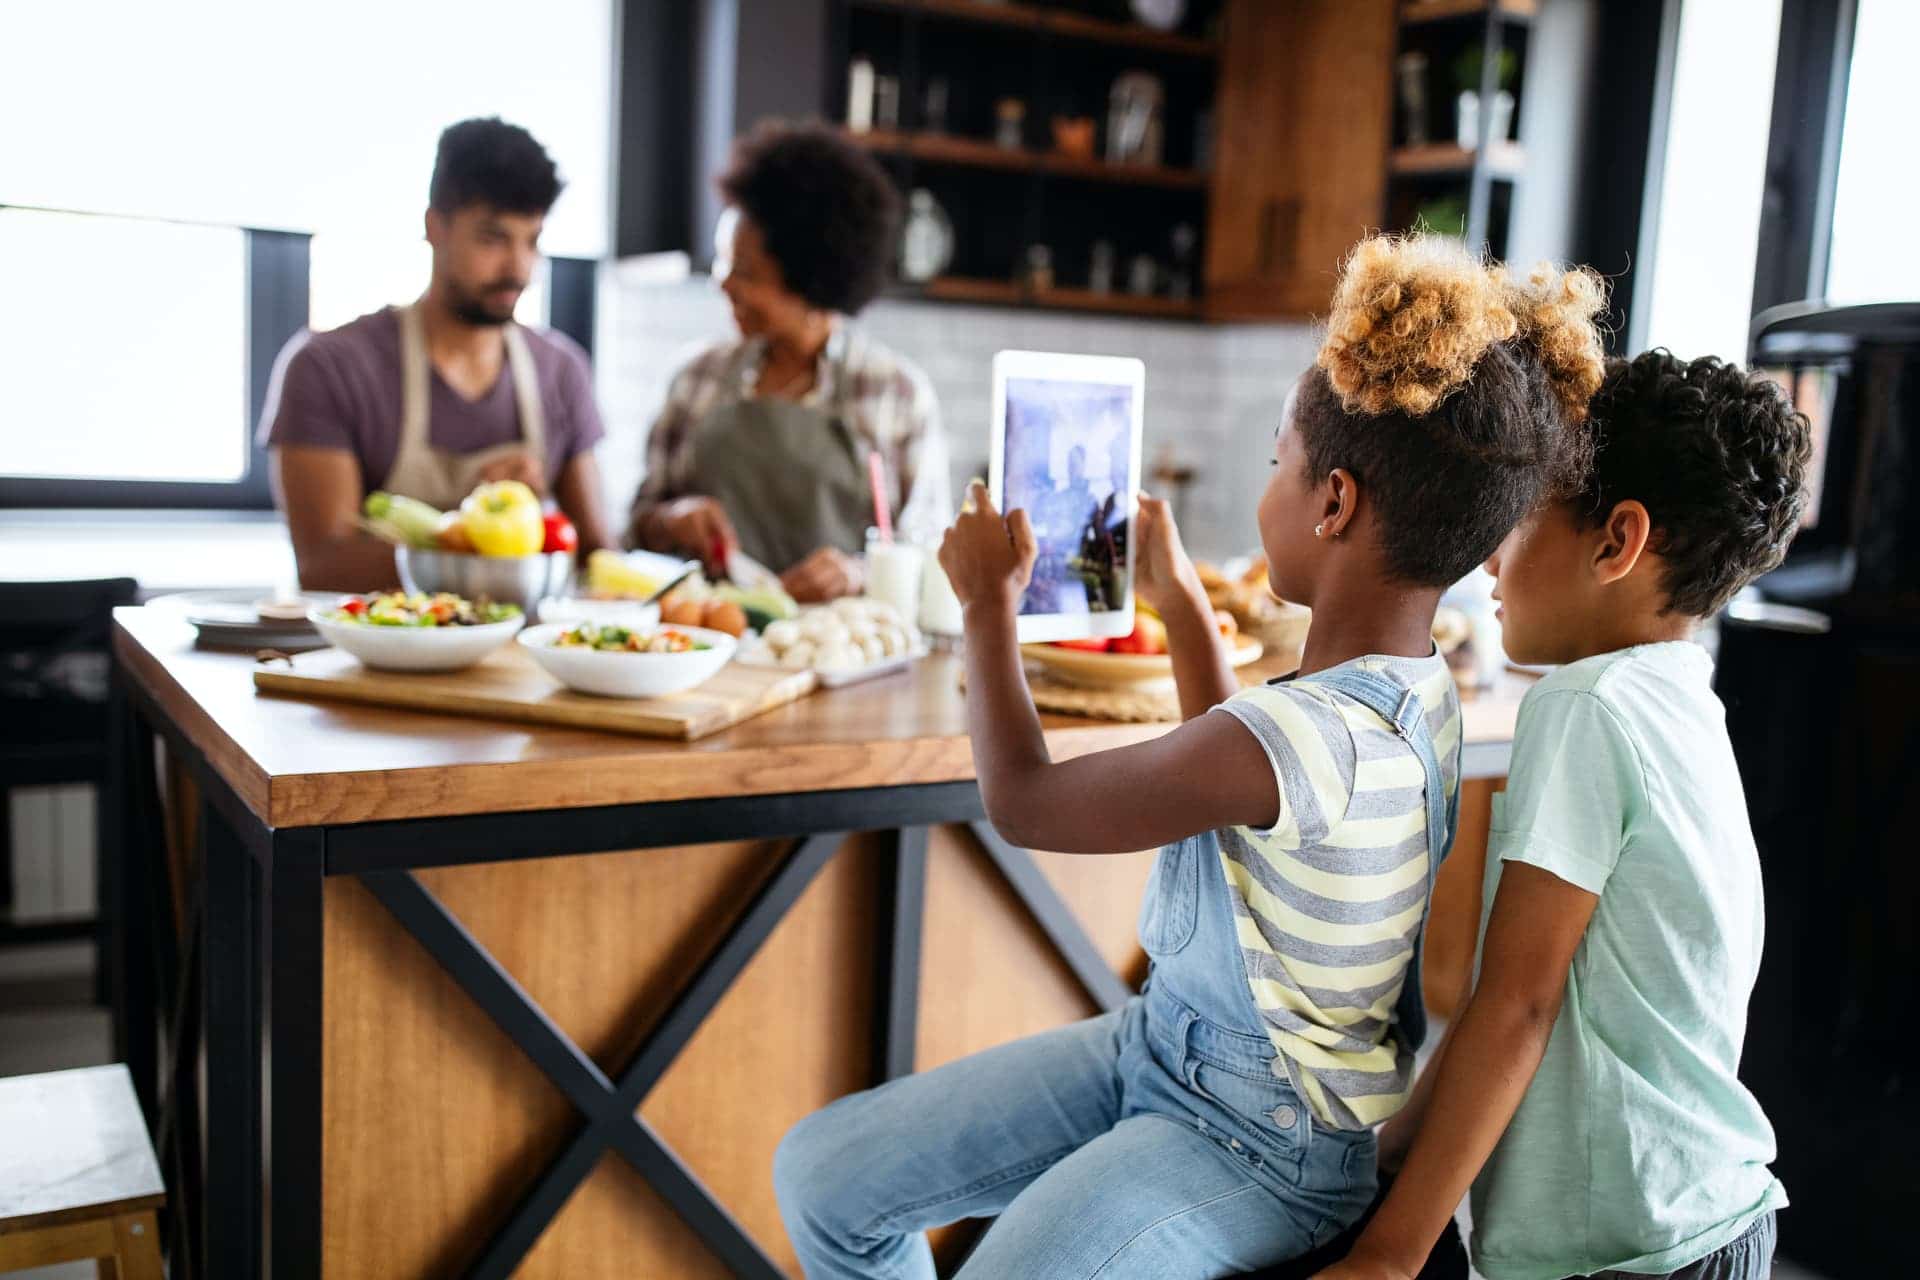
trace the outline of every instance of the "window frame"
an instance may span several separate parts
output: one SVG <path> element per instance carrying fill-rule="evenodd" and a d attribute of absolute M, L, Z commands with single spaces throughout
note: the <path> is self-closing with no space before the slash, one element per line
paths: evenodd
<path fill-rule="evenodd" d="M 271 491 L 268 451 L 258 435 L 275 361 L 288 342 L 308 325 L 310 306 L 310 234 L 243 228 L 245 260 L 246 416 L 237 428 L 246 434 L 248 463 L 244 477 L 232 482 L 145 481 L 113 478 L 0 476 L 0 509 L 17 509 L 271 511 L 276 505 Z M 593 259 L 550 256 L 548 328 L 567 334 L 593 357 L 598 261 Z"/>
<path fill-rule="evenodd" d="M 248 463 L 243 478 L 229 482 L 148 481 L 109 478 L 0 476 L 0 508 L 271 510 L 274 504 L 270 488 L 266 451 L 254 437 L 275 359 L 286 342 L 306 324 L 308 309 L 309 236 L 299 233 L 243 228 L 245 262 L 244 330 L 246 334 L 247 413 L 234 428 L 246 434 Z"/>
<path fill-rule="evenodd" d="M 1824 299 L 1857 14 L 1857 0 L 1782 0 L 1782 19 L 1751 311 L 1754 317 L 1777 305 Z"/>

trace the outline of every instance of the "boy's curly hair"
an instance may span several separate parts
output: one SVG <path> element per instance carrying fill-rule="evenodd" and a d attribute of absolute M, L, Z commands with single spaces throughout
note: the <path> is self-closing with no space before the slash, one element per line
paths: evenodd
<path fill-rule="evenodd" d="M 1450 585 L 1486 559 L 1515 524 L 1546 494 L 1570 492 L 1585 473 L 1592 443 L 1583 423 L 1589 398 L 1602 382 L 1604 358 L 1594 318 L 1605 308 L 1606 284 L 1591 271 L 1540 266 L 1518 282 L 1500 264 L 1487 265 L 1450 237 L 1377 237 L 1358 244 L 1343 268 L 1317 364 L 1301 381 L 1294 413 L 1314 480 L 1342 467 L 1359 479 L 1376 505 L 1388 566 L 1398 577 L 1420 585 Z"/>
<path fill-rule="evenodd" d="M 1647 508 L 1653 527 L 1651 547 L 1662 556 L 1669 611 L 1703 618 L 1718 612 L 1748 581 L 1781 564 L 1807 503 L 1805 479 L 1812 452 L 1810 424 L 1774 381 L 1712 356 L 1683 361 L 1661 348 L 1628 360 L 1612 359 L 1592 407 L 1593 462 L 1573 503 L 1575 518 L 1589 528 L 1602 522 L 1618 502 L 1634 498 Z"/>

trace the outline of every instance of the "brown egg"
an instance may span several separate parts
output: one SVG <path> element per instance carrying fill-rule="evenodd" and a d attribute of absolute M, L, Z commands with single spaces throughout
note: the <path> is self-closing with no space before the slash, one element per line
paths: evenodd
<path fill-rule="evenodd" d="M 737 604 L 730 601 L 715 599 L 707 603 L 702 620 L 698 625 L 738 637 L 746 630 L 747 620 L 744 610 Z"/>
<path fill-rule="evenodd" d="M 704 615 L 703 603 L 687 595 L 677 593 L 669 595 L 661 604 L 661 622 L 669 625 L 700 626 Z"/>

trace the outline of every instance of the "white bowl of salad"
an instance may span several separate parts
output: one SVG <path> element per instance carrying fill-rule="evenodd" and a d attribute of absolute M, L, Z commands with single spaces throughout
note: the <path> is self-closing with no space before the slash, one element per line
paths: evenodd
<path fill-rule="evenodd" d="M 582 620 L 541 624 L 519 634 L 518 643 L 553 677 L 577 692 L 609 697 L 632 698 L 656 697 L 690 690 L 715 675 L 735 655 L 736 639 L 723 632 L 682 625 L 631 627 Z"/>
<path fill-rule="evenodd" d="M 345 651 L 372 669 L 415 672 L 444 672 L 470 667 L 511 640 L 526 622 L 518 605 L 504 602 L 475 603 L 450 593 L 425 594 L 394 591 L 341 598 L 334 606 L 310 610 L 308 619 L 328 643 Z"/>

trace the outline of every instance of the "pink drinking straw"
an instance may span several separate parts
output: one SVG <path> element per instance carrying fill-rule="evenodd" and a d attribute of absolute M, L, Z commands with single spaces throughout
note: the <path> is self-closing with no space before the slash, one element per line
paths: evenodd
<path fill-rule="evenodd" d="M 888 504 L 886 499 L 885 470 L 883 459 L 877 450 L 870 450 L 868 456 L 868 466 L 875 516 L 875 524 L 881 543 L 891 543 L 893 536 Z"/>

